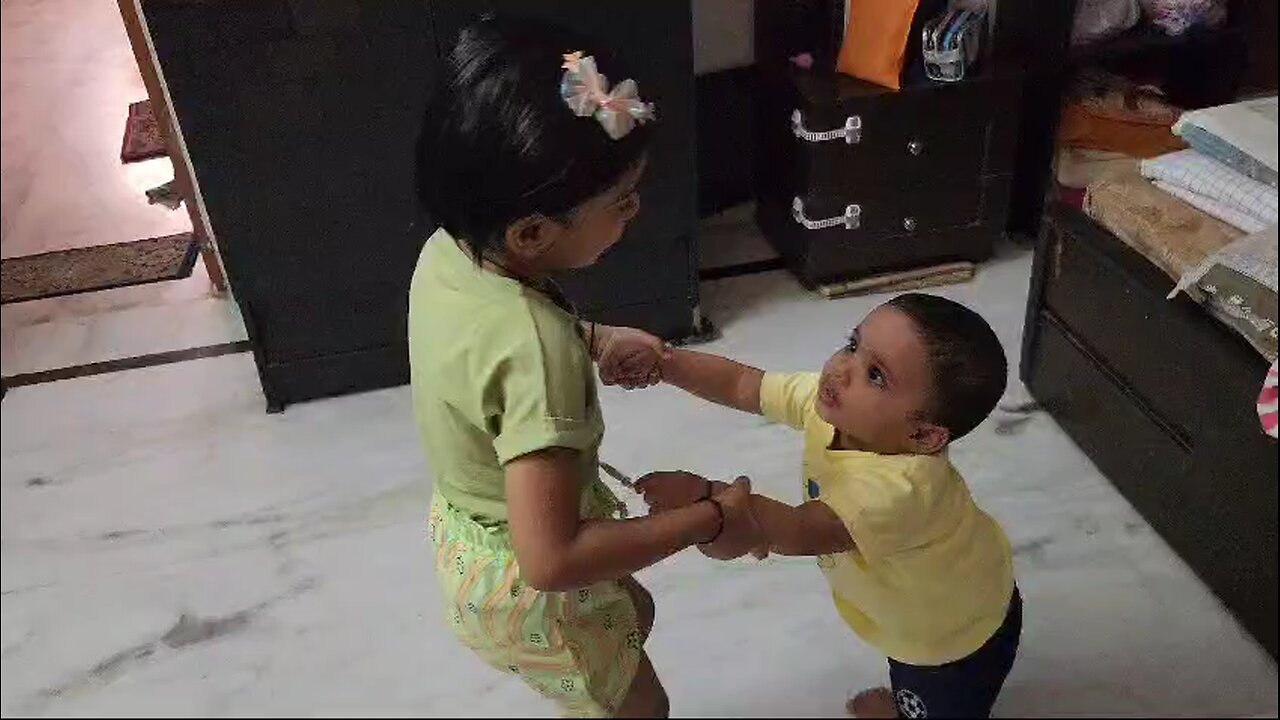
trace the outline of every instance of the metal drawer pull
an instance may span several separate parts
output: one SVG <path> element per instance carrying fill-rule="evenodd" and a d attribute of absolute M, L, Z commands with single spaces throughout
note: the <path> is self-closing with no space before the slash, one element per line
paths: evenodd
<path fill-rule="evenodd" d="M 857 229 L 860 225 L 861 206 L 857 204 L 848 204 L 843 215 L 818 220 L 810 219 L 805 215 L 803 200 L 798 196 L 793 199 L 792 214 L 795 222 L 808 230 L 818 230 L 836 227 L 843 225 L 845 229 Z"/>
<path fill-rule="evenodd" d="M 911 232 L 915 230 L 917 226 L 917 221 L 912 217 L 907 217 L 903 219 L 902 225 L 905 231 Z"/>
<path fill-rule="evenodd" d="M 919 140 L 912 140 L 907 145 L 907 149 L 910 154 L 914 156 L 920 156 L 924 150 L 924 143 Z"/>
<path fill-rule="evenodd" d="M 847 117 L 843 128 L 819 132 L 812 131 L 806 128 L 801 111 L 797 109 L 793 112 L 791 117 L 793 133 L 798 138 L 806 142 L 815 143 L 844 139 L 846 143 L 851 144 L 859 143 L 861 138 L 862 120 L 860 116 L 854 115 Z"/>

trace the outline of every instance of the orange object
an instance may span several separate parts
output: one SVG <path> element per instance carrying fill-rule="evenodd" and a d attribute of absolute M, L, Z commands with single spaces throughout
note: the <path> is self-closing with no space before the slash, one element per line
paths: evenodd
<path fill-rule="evenodd" d="M 843 41 L 837 61 L 837 71 L 893 89 L 900 89 L 908 37 L 919 0 L 849 0 L 848 20 Z"/>
<path fill-rule="evenodd" d="M 1151 158 L 1188 147 L 1182 140 L 1171 132 L 1170 125 L 1164 122 L 1135 116 L 1125 118 L 1114 114 L 1100 113 L 1094 109 L 1078 103 L 1071 103 L 1064 108 L 1059 135 L 1059 144 L 1064 147 L 1079 148 L 1117 152 L 1134 158 Z"/>
<path fill-rule="evenodd" d="M 1141 86 L 1125 78 L 1099 72 L 1086 72 L 1076 79 L 1062 113 L 1058 141 L 1062 147 L 1115 152 L 1138 158 L 1149 158 L 1186 148 L 1185 143 L 1170 130 L 1183 111 L 1169 102 L 1160 91 L 1148 86 Z"/>

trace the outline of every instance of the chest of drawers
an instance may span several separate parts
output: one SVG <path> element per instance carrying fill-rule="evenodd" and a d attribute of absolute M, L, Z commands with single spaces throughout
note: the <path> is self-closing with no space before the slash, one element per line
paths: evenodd
<path fill-rule="evenodd" d="M 809 285 L 855 279 L 889 271 L 959 260 L 980 261 L 991 255 L 993 243 L 1003 231 L 1007 215 L 1017 123 L 1016 101 L 1020 78 L 1015 74 L 985 75 L 951 85 L 926 84 L 893 91 L 844 76 L 818 74 L 789 68 L 764 71 L 757 117 L 759 151 L 757 215 L 763 231 L 800 280 Z"/>

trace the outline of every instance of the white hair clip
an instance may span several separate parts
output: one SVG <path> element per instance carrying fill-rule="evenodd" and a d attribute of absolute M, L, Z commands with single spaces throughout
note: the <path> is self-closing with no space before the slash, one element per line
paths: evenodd
<path fill-rule="evenodd" d="M 593 56 L 584 56 L 581 51 L 565 54 L 562 67 L 565 71 L 560 88 L 561 95 L 568 107 L 579 117 L 592 116 L 598 121 L 610 138 L 618 140 L 630 133 L 636 125 L 656 119 L 654 106 L 639 99 L 637 83 L 630 79 L 623 80 L 610 91 L 607 78 L 599 73 Z"/>

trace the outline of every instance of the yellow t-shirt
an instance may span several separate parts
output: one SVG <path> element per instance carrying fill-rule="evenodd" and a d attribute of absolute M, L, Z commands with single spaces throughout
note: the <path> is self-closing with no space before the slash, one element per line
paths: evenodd
<path fill-rule="evenodd" d="M 1002 626 L 1013 589 L 1012 556 L 1008 540 L 997 523 L 977 507 L 964 481 L 943 452 L 938 455 L 880 455 L 874 453 L 830 450 L 835 429 L 820 418 L 815 408 L 818 374 L 766 374 L 761 387 L 761 412 L 770 420 L 804 432 L 803 498 L 827 503 L 844 522 L 857 548 L 816 559 L 832 589 L 838 612 L 859 636 L 898 661 L 918 665 L 939 665 L 962 658 L 978 650 Z"/>
<path fill-rule="evenodd" d="M 409 352 L 414 408 L 438 492 L 450 503 L 484 524 L 504 523 L 507 516 L 503 465 L 526 454 L 553 447 L 580 450 L 584 513 L 594 508 L 591 489 L 598 486 L 597 451 L 604 431 L 589 354 L 574 317 L 560 309 L 548 298 L 514 280 L 480 269 L 447 232 L 439 229 L 425 244 L 414 273 L 409 296 Z"/>

